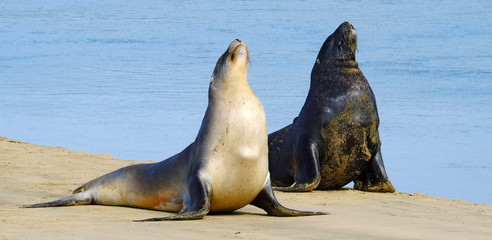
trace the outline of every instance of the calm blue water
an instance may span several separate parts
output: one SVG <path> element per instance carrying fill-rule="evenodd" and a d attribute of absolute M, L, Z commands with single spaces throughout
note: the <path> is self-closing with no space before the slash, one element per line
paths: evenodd
<path fill-rule="evenodd" d="M 259 3 L 251 1 L 209 3 L 205 1 L 0 1 L 0 136 L 43 145 L 58 146 L 94 153 L 107 153 L 122 159 L 162 160 L 181 150 L 194 140 L 207 105 L 208 83 L 217 59 L 233 39 L 240 38 L 249 45 L 252 64 L 248 80 L 265 107 L 270 132 L 285 126 L 298 114 L 307 94 L 311 69 L 318 51 L 326 37 L 343 21 L 348 20 L 357 28 L 359 41 L 357 60 L 376 94 L 381 121 L 380 133 L 383 144 L 383 156 L 389 176 L 397 190 L 492 204 L 492 3 L 488 1 L 356 1 Z"/>

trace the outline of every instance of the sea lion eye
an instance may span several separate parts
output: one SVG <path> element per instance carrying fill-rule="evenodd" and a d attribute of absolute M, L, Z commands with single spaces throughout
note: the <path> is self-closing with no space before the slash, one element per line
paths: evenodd
<path fill-rule="evenodd" d="M 231 56 L 231 60 L 234 60 L 235 54 L 236 53 L 232 53 Z"/>
<path fill-rule="evenodd" d="M 343 41 L 341 39 L 338 43 L 339 46 L 342 45 Z"/>

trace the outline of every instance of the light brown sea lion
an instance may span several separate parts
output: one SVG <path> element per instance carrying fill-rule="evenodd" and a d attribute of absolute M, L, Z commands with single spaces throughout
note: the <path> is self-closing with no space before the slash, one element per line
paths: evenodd
<path fill-rule="evenodd" d="M 245 43 L 236 38 L 230 45 L 225 53 L 219 58 L 211 79 L 209 89 L 209 103 L 199 131 L 195 141 L 181 152 L 159 163 L 133 165 L 115 171 L 95 179 L 76 189 L 72 195 L 52 202 L 30 205 L 24 207 L 45 207 L 88 204 L 117 205 L 151 209 L 174 212 L 178 212 L 176 216 L 146 219 L 141 221 L 177 220 L 200 219 L 210 212 L 231 212 L 248 204 L 252 204 L 265 210 L 269 215 L 280 216 L 294 216 L 324 214 L 316 212 L 297 211 L 283 207 L 277 201 L 273 193 L 268 170 L 268 152 L 266 118 L 261 102 L 247 83 L 247 68 L 249 60 L 249 52 Z"/>

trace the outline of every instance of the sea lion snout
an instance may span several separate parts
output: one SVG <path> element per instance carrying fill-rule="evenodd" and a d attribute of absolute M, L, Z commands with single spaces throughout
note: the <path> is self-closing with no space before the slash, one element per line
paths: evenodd
<path fill-rule="evenodd" d="M 356 29 L 351 28 L 353 29 L 348 30 L 345 34 L 345 38 L 350 42 L 353 42 L 357 40 L 357 34 L 355 30 Z"/>
<path fill-rule="evenodd" d="M 346 45 L 356 44 L 357 40 L 357 33 L 353 25 L 348 22 L 345 22 L 340 25 L 339 29 L 342 34 L 341 38 L 348 44 Z"/>
<path fill-rule="evenodd" d="M 249 51 L 247 46 L 244 42 L 239 39 L 235 39 L 230 45 L 229 50 L 229 54 L 232 61 L 237 61 L 238 59 L 245 60 L 245 62 L 249 61 Z"/>
<path fill-rule="evenodd" d="M 346 32 L 352 29 L 354 29 L 355 31 L 355 29 L 352 24 L 347 21 L 343 22 L 338 28 L 338 30 L 342 32 Z"/>
<path fill-rule="evenodd" d="M 228 51 L 229 53 L 233 53 L 238 47 L 243 46 L 245 47 L 247 45 L 239 39 L 235 39 L 234 42 L 233 40 L 229 46 Z"/>

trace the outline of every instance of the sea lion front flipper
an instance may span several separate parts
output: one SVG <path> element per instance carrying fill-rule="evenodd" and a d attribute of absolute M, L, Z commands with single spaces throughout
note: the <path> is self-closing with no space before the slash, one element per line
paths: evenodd
<path fill-rule="evenodd" d="M 193 178 L 192 176 L 188 181 L 187 186 L 188 191 L 186 195 L 183 203 L 183 207 L 177 215 L 173 216 L 157 218 L 152 218 L 140 220 L 134 220 L 135 222 L 154 221 L 182 220 L 194 220 L 203 218 L 210 210 L 210 200 L 211 190 L 212 186 L 209 177 L 204 173 L 199 170 L 196 174 L 192 174 Z"/>
<path fill-rule="evenodd" d="M 367 168 L 354 182 L 354 189 L 363 191 L 374 192 L 391 192 L 389 193 L 395 192 L 395 188 L 393 186 L 386 173 L 384 165 L 382 158 L 380 147 L 378 147 L 378 151 L 370 160 Z"/>
<path fill-rule="evenodd" d="M 295 160 L 296 167 L 294 170 L 294 182 L 291 186 L 285 187 L 275 187 L 275 190 L 282 191 L 290 191 L 295 192 L 310 191 L 315 189 L 319 184 L 321 179 L 319 157 L 318 149 L 316 144 L 310 143 L 305 143 L 295 154 L 299 157 Z"/>
<path fill-rule="evenodd" d="M 269 175 L 263 188 L 254 200 L 250 204 L 260 208 L 266 211 L 268 215 L 273 216 L 298 216 L 321 215 L 326 215 L 330 213 L 318 212 L 302 211 L 290 209 L 283 206 L 278 202 L 274 194 Z"/>

